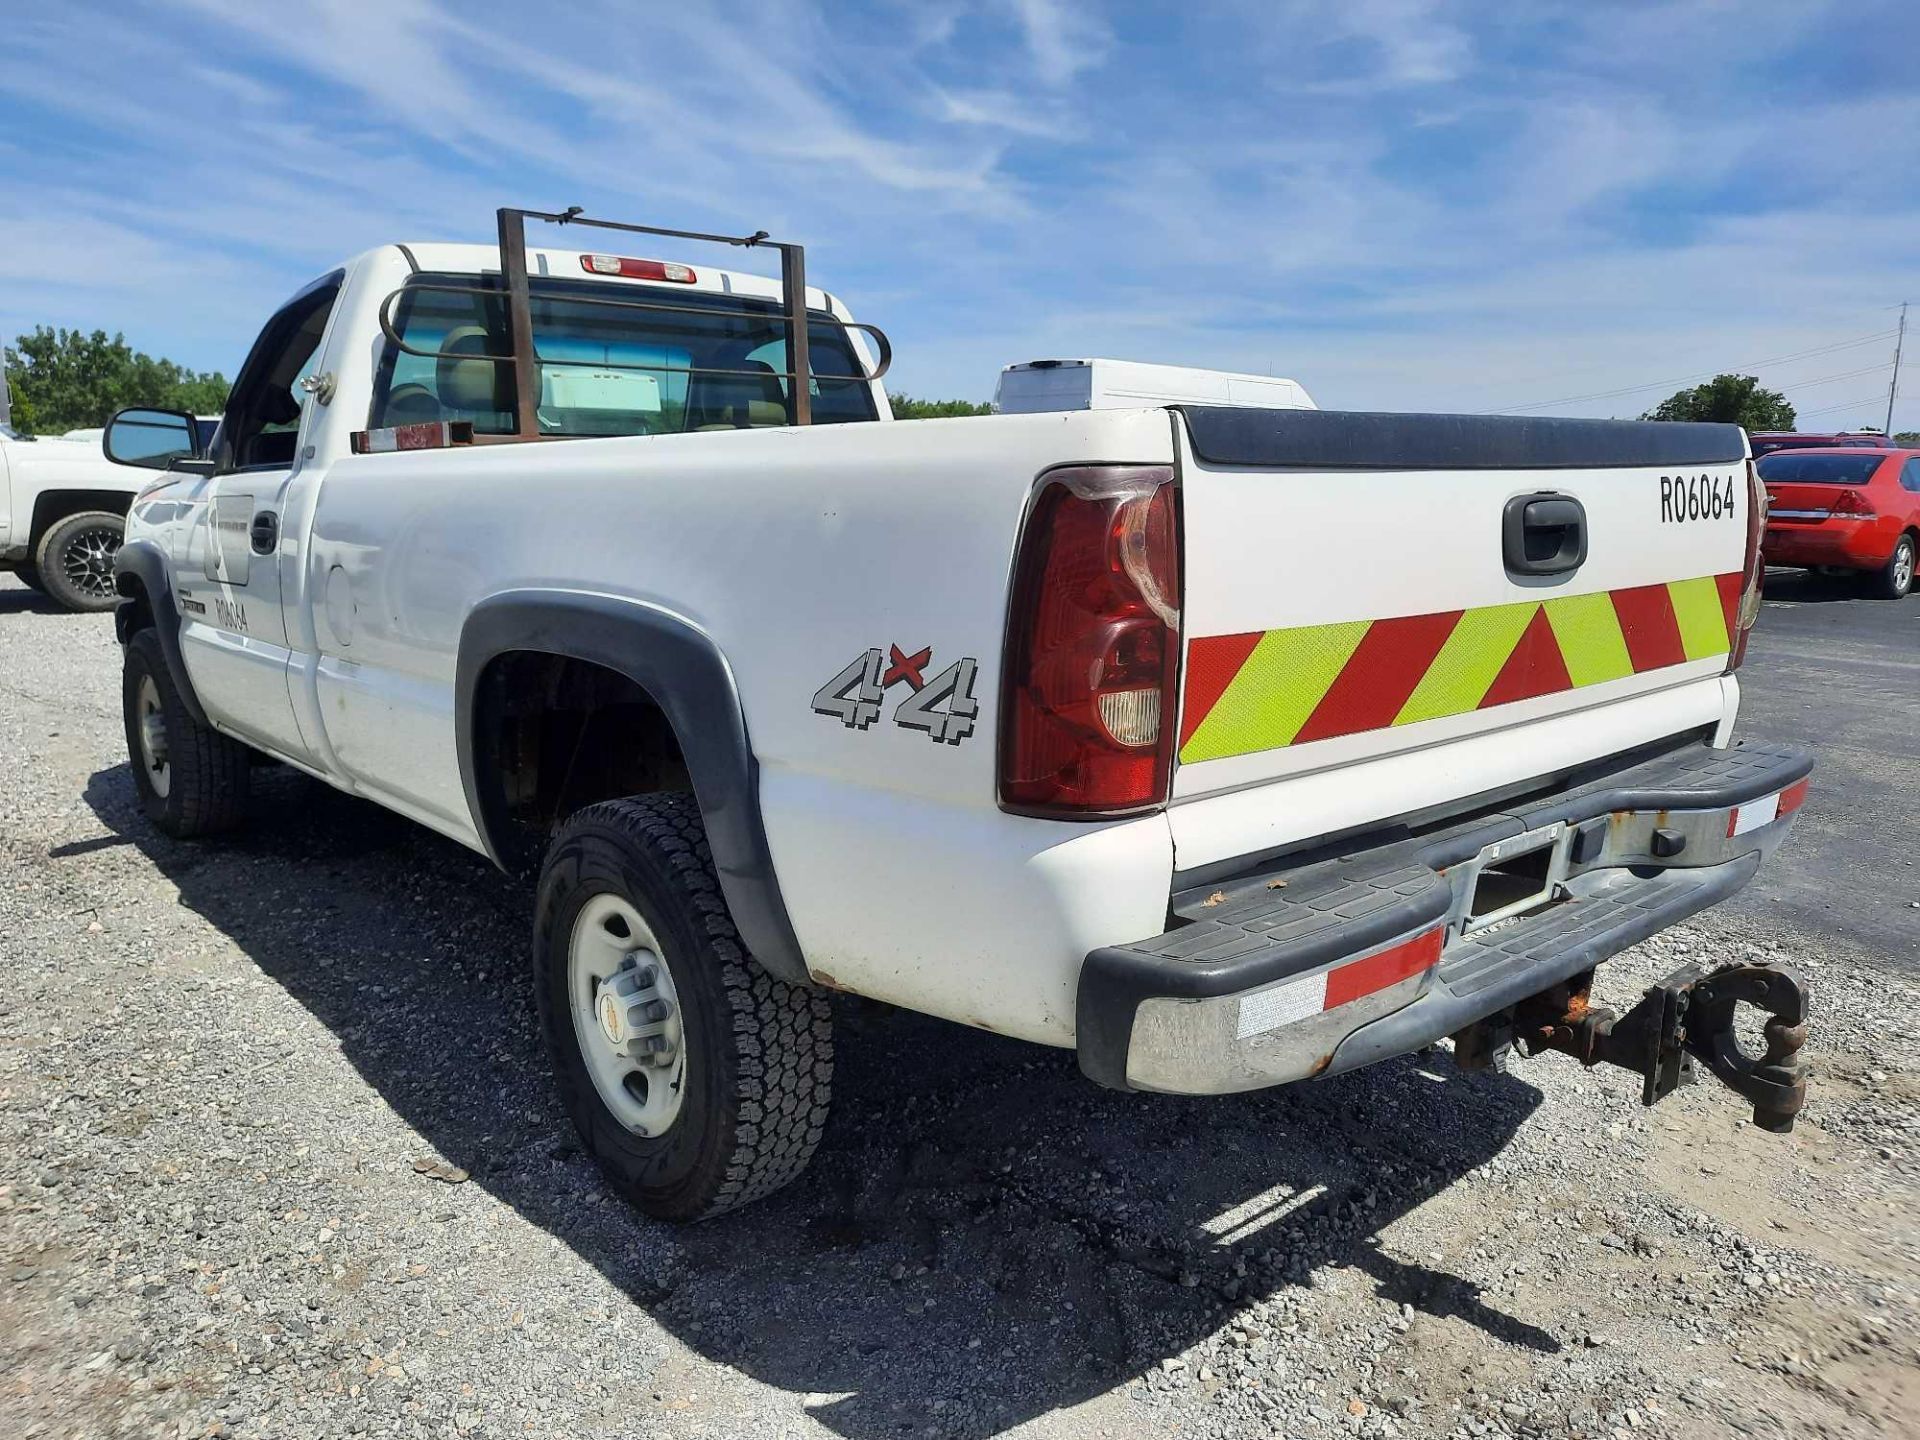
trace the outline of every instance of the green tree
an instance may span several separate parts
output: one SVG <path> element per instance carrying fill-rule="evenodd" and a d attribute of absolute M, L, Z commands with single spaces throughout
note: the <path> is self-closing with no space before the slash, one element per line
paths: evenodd
<path fill-rule="evenodd" d="M 1705 384 L 1677 392 L 1640 418 L 1659 421 L 1705 421 L 1738 424 L 1750 431 L 1792 431 L 1796 418 L 1795 410 L 1779 392 L 1762 389 L 1755 377 L 1721 373 Z"/>
<path fill-rule="evenodd" d="M 121 334 L 109 338 L 104 331 L 85 332 L 39 326 L 4 350 L 5 377 L 11 389 L 14 428 L 22 434 L 57 434 L 71 429 L 102 425 L 119 407 L 142 405 L 208 414 L 223 410 L 230 385 L 222 374 L 197 372 L 132 349 Z"/>
<path fill-rule="evenodd" d="M 889 393 L 889 401 L 895 419 L 915 419 L 986 415 L 992 412 L 991 404 L 952 400 L 934 401 Z"/>
<path fill-rule="evenodd" d="M 1904 448 L 1913 447 L 1920 447 L 1920 431 L 1895 432 L 1893 439 L 1896 445 Z"/>

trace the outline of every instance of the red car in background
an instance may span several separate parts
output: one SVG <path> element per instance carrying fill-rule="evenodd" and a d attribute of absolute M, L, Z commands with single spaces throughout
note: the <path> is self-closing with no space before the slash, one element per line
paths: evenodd
<path fill-rule="evenodd" d="M 1758 432 L 1749 434 L 1751 453 L 1756 458 L 1784 449 L 1855 447 L 1885 449 L 1893 447 L 1893 442 L 1885 433 L 1877 431 L 1822 433 L 1804 432 Z"/>
<path fill-rule="evenodd" d="M 1762 549 L 1766 564 L 1869 573 L 1880 596 L 1899 600 L 1912 590 L 1920 544 L 1920 449 L 1832 448 L 1778 450 L 1757 460 L 1757 471 L 1770 496 Z"/>

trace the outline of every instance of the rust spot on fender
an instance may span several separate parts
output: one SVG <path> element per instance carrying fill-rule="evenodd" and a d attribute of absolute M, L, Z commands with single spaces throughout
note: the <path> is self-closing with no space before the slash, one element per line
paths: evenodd
<path fill-rule="evenodd" d="M 808 971 L 815 982 L 823 987 L 850 994 L 856 993 L 849 987 L 840 982 L 827 971 L 816 969 Z"/>

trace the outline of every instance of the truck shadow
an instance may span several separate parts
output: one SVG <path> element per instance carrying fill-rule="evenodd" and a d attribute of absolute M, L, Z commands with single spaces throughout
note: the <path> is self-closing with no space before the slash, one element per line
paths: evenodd
<path fill-rule="evenodd" d="M 1558 1351 L 1558 1339 L 1489 1305 L 1469 1281 L 1399 1256 L 1384 1229 L 1498 1154 L 1540 1101 L 1524 1082 L 1401 1061 L 1308 1087 L 1207 1101 L 1109 1094 L 1081 1078 L 1072 1056 L 853 1001 L 841 1006 L 834 1117 L 813 1168 L 796 1186 L 736 1216 L 635 1242 L 654 1223 L 608 1198 L 552 1095 L 524 974 L 529 893 L 462 849 L 383 811 L 286 772 L 261 772 L 266 796 L 242 842 L 186 845 L 158 834 L 138 811 L 125 764 L 94 774 L 85 797 L 109 830 L 142 849 L 196 911 L 337 1035 L 343 1057 L 443 1157 L 594 1266 L 689 1348 L 767 1384 L 810 1396 L 809 1415 L 854 1440 L 913 1433 L 988 1434 L 1122 1386 L 1270 1299 L 1269 1324 L 1281 1324 L 1302 1287 L 1357 1284 L 1428 1315 L 1453 1317 L 1535 1352 Z M 471 1036 L 464 1049 L 420 1038 Z"/>
<path fill-rule="evenodd" d="M 1879 604 L 1869 590 L 1870 576 L 1864 572 L 1829 575 L 1806 570 L 1771 568 L 1764 575 L 1763 600 L 1796 604 L 1827 604 L 1850 601 Z"/>
<path fill-rule="evenodd" d="M 62 616 L 74 614 L 39 592 L 21 583 L 13 582 L 8 584 L 0 584 L 0 615 L 21 614 L 39 614 Z"/>

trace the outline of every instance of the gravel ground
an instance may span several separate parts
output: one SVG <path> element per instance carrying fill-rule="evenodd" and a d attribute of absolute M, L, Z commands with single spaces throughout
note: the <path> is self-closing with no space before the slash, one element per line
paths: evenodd
<path fill-rule="evenodd" d="M 1881 955 L 1752 914 L 1703 918 L 1610 964 L 1602 988 L 1614 1002 L 1698 953 L 1787 958 L 1815 984 L 1815 1091 L 1792 1137 L 1755 1132 L 1732 1095 L 1704 1084 L 1642 1112 L 1634 1078 L 1548 1058 L 1468 1077 L 1439 1055 L 1288 1090 L 1211 1102 L 1106 1094 L 1080 1079 L 1072 1058 L 859 1003 L 842 1006 L 835 1118 L 809 1177 L 749 1212 L 686 1231 L 657 1226 L 608 1197 L 550 1093 L 523 974 L 528 895 L 456 846 L 293 774 L 268 774 L 251 830 L 218 846 L 168 842 L 137 816 L 124 757 L 110 621 L 58 614 L 0 577 L 0 1433 L 10 1437 L 659 1436 L 1534 1436 L 1912 1435 L 1920 1432 L 1917 986 Z"/>

